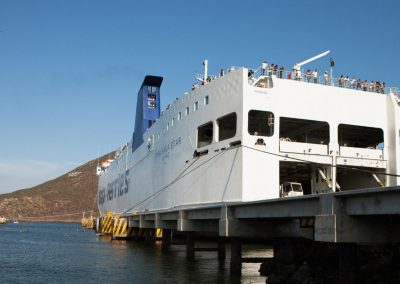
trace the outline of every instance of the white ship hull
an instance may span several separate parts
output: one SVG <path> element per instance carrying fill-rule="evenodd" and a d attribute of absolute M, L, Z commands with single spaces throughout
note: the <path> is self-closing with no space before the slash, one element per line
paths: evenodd
<path fill-rule="evenodd" d="M 99 177 L 99 211 L 104 216 L 109 210 L 116 214 L 131 214 L 135 212 L 166 210 L 178 207 L 196 207 L 210 204 L 260 200 L 279 198 L 279 185 L 286 181 L 302 182 L 306 194 L 312 194 L 377 186 L 378 181 L 387 186 L 400 185 L 400 110 L 394 94 L 381 94 L 314 84 L 272 77 L 268 82 L 269 87 L 257 87 L 249 82 L 247 68 L 239 68 L 194 90 L 173 103 L 156 122 L 144 134 L 142 144 L 132 153 L 131 142 L 126 145 L 118 157 Z M 378 137 L 361 146 L 345 140 L 347 134 L 351 139 L 351 126 L 370 127 L 365 129 L 378 136 L 382 129 L 383 142 L 377 147 L 366 146 L 369 142 L 377 144 Z M 267 113 L 266 126 L 257 126 L 258 117 Z M 269 133 L 265 134 L 254 131 L 254 127 L 266 128 Z M 212 125 L 212 137 L 210 142 L 206 133 Z M 186 116 L 187 106 L 190 112 Z M 231 114 L 228 119 L 222 119 Z"/>

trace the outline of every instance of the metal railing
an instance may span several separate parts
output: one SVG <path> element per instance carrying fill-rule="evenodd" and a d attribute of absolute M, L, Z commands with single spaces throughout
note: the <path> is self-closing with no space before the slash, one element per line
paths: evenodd
<path fill-rule="evenodd" d="M 387 87 L 386 90 L 387 88 L 387 93 L 392 93 L 396 95 L 399 100 L 400 100 L 400 92 L 399 88 L 395 87 Z"/>
<path fill-rule="evenodd" d="M 248 68 L 248 80 L 249 84 L 254 85 L 261 76 L 275 76 L 275 78 L 292 80 L 323 85 L 350 89 L 363 91 L 370 92 L 386 94 L 393 93 L 397 98 L 400 103 L 400 92 L 399 88 L 395 87 L 377 86 L 365 81 L 360 82 L 354 81 L 351 79 L 346 80 L 328 76 L 320 75 L 315 79 L 313 75 L 307 76 L 305 72 L 301 71 L 300 73 L 294 71 L 282 70 L 272 70 L 268 68 L 263 71 L 261 66 L 257 68 Z M 203 74 L 197 74 L 196 78 L 206 83 L 214 80 L 220 77 L 237 69 L 243 68 L 245 67 L 237 67 L 233 66 L 225 70 L 223 74 L 213 75 L 209 75 L 208 78 L 204 78 Z"/>
<path fill-rule="evenodd" d="M 268 69 L 264 75 L 267 76 L 276 76 L 276 78 L 292 80 L 303 82 L 319 84 L 328 86 L 344 88 L 370 92 L 386 94 L 393 93 L 400 99 L 400 92 L 399 88 L 395 87 L 386 87 L 381 85 L 379 86 L 370 82 L 365 82 L 363 81 L 358 83 L 350 78 L 345 80 L 344 78 L 341 79 L 333 77 L 332 79 L 328 74 L 328 77 L 322 76 L 319 75 L 316 79 L 312 74 L 308 76 L 303 72 L 298 73 L 294 71 L 276 70 L 270 70 Z M 249 83 L 254 84 L 261 75 L 261 67 L 260 67 L 256 69 L 249 69 Z"/>

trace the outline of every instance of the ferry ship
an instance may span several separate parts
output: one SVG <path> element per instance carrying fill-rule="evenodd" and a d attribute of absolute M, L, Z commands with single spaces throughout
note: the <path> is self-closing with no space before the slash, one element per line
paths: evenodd
<path fill-rule="evenodd" d="M 146 76 L 138 92 L 135 125 L 132 140 L 121 148 L 115 158 L 97 168 L 99 177 L 98 206 L 102 217 L 108 213 L 124 215 L 191 208 L 221 204 L 283 198 L 288 198 L 292 195 L 319 194 L 365 188 L 400 185 L 400 100 L 398 88 L 388 88 L 384 90 L 364 91 L 351 88 L 338 87 L 336 80 L 330 77 L 328 85 L 321 77 L 316 83 L 305 80 L 303 66 L 327 54 L 326 52 L 295 65 L 293 72 L 270 72 L 261 68 L 231 68 L 217 76 L 208 76 L 208 62 L 204 61 L 204 74 L 198 77 L 200 84 L 171 103 L 161 113 L 160 102 L 162 78 L 157 76 Z"/>

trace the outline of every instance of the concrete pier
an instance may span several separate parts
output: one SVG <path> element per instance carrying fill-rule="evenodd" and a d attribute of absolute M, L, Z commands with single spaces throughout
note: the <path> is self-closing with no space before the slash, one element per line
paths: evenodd
<path fill-rule="evenodd" d="M 128 216 L 130 227 L 171 229 L 181 232 L 199 232 L 214 233 L 222 237 L 240 237 L 252 239 L 303 238 L 316 241 L 338 243 L 393 243 L 400 242 L 400 191 L 400 187 L 369 189 L 285 198 L 252 202 L 244 202 L 225 204 L 215 204 L 202 207 L 176 209 L 160 212 L 143 212 L 138 215 Z"/>
<path fill-rule="evenodd" d="M 318 243 L 335 244 L 339 258 L 340 283 L 351 283 L 356 275 L 354 266 L 357 255 L 357 245 L 368 244 L 383 245 L 400 243 L 400 187 L 396 187 L 356 190 L 315 195 L 309 195 L 252 202 L 246 202 L 215 204 L 190 208 L 173 208 L 169 210 L 153 212 L 142 212 L 135 215 L 121 216 L 128 219 L 129 227 L 133 230 L 145 230 L 145 238 L 155 240 L 153 231 L 157 228 L 163 229 L 162 242 L 163 251 L 176 241 L 171 241 L 171 231 L 186 235 L 186 259 L 195 259 L 195 251 L 217 251 L 219 263 L 223 264 L 226 256 L 225 251 L 225 242 L 230 239 L 231 245 L 230 271 L 235 274 L 240 273 L 242 262 L 256 262 L 263 261 L 262 257 L 255 259 L 242 258 L 242 240 L 279 240 L 300 239 Z M 195 238 L 196 234 L 206 234 L 214 236 L 216 247 L 200 248 L 195 249 Z M 113 222 L 113 217 L 108 215 L 102 218 L 97 227 L 103 233 L 109 232 Z M 279 241 L 276 247 L 278 252 L 281 245 L 285 246 L 285 242 Z"/>

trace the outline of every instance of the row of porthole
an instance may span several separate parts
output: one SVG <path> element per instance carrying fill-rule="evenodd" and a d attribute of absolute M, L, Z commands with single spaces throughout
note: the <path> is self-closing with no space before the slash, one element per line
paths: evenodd
<path fill-rule="evenodd" d="M 175 118 L 173 118 L 172 117 L 171 122 L 168 122 L 166 128 L 162 129 L 164 133 L 169 130 L 170 126 L 172 127 L 174 126 Z M 193 111 L 197 111 L 199 108 L 199 101 L 195 101 L 193 105 Z M 203 102 L 204 106 L 208 105 L 209 103 L 209 95 L 205 96 Z M 187 106 L 185 109 L 185 116 L 188 116 L 190 113 L 190 107 Z M 178 113 L 177 119 L 178 121 L 182 120 L 183 116 L 181 111 L 179 112 Z M 159 140 L 161 135 L 161 133 L 158 133 L 156 137 L 156 140 Z"/>

